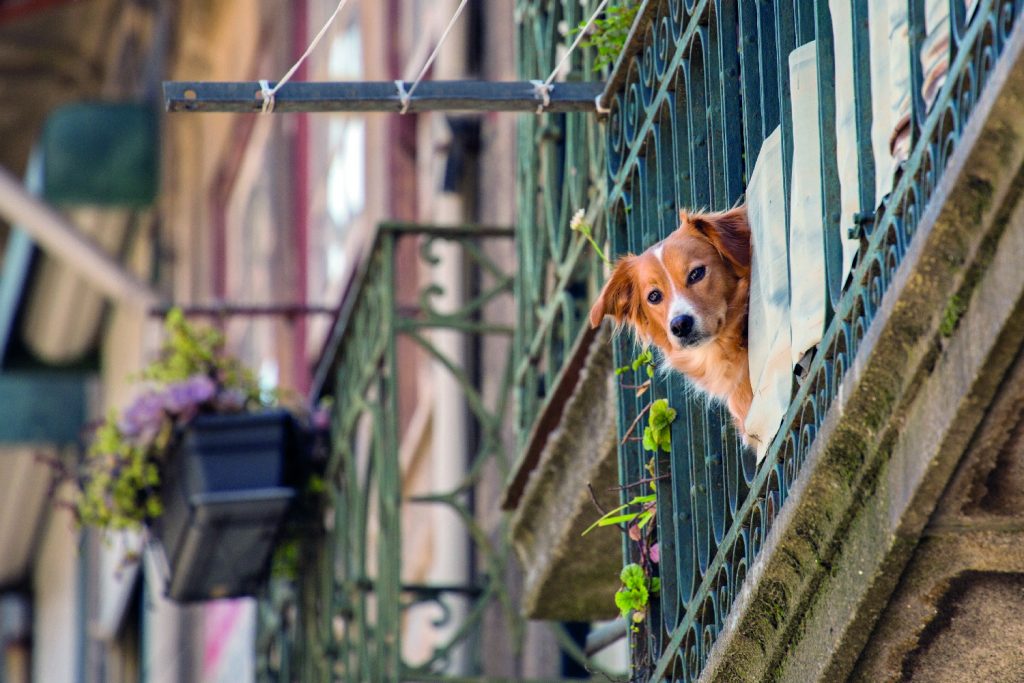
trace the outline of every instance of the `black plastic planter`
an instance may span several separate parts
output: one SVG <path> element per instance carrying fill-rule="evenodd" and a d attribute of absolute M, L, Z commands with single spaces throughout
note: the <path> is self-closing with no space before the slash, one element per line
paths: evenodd
<path fill-rule="evenodd" d="M 185 428 L 179 448 L 165 463 L 161 488 L 165 512 L 152 528 L 164 549 L 170 572 L 166 595 L 177 601 L 195 601 L 257 594 L 267 577 L 271 555 L 281 524 L 296 494 L 291 454 L 295 449 L 297 433 L 292 416 L 283 410 L 248 414 L 198 416 Z"/>

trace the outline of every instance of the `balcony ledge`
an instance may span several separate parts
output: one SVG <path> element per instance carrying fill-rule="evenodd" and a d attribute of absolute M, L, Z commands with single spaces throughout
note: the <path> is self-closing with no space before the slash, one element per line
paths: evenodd
<path fill-rule="evenodd" d="M 581 534 L 600 514 L 589 496 L 589 484 L 604 507 L 615 507 L 619 494 L 607 491 L 618 481 L 615 386 L 609 324 L 605 322 L 596 335 L 585 331 L 573 353 L 574 359 L 583 360 L 578 372 L 566 374 L 552 395 L 550 431 L 531 435 L 539 454 L 536 463 L 517 472 L 506 492 L 506 503 L 516 506 L 511 519 L 512 541 L 524 570 L 523 611 L 530 618 L 570 621 L 592 621 L 614 617 L 617 612 L 612 598 L 619 585 L 622 540 L 618 528 L 599 528 L 582 538 Z M 567 397 L 561 405 L 555 405 L 563 390 Z"/>

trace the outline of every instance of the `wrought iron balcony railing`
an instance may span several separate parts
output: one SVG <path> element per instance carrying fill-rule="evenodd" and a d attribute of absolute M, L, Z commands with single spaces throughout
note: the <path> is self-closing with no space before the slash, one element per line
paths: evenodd
<path fill-rule="evenodd" d="M 511 555 L 503 518 L 496 510 L 496 491 L 511 465 L 505 443 L 510 394 L 512 329 L 507 319 L 514 279 L 505 260 L 513 230 L 475 226 L 453 228 L 385 223 L 344 301 L 338 322 L 314 381 L 320 395 L 333 398 L 330 448 L 321 491 L 309 492 L 318 505 L 316 529 L 300 535 L 282 556 L 283 576 L 272 581 L 270 596 L 261 602 L 257 654 L 260 681 L 488 681 L 517 680 L 514 658 L 522 649 L 527 626 L 506 583 Z M 431 428 L 416 430 L 414 416 L 424 372 L 429 371 L 434 415 L 439 404 L 469 419 L 440 453 L 421 437 L 443 429 L 435 416 Z M 420 566 L 444 551 L 441 536 L 462 548 L 463 561 L 453 569 L 463 580 L 431 581 Z M 560 625 L 550 624 L 548 637 L 582 662 L 583 654 Z M 459 473 L 445 487 L 421 473 L 432 469 Z M 415 638 L 408 631 L 415 621 L 422 627 Z"/>
<path fill-rule="evenodd" d="M 677 228 L 679 207 L 727 209 L 743 196 L 763 141 L 778 126 L 781 130 L 784 195 L 789 202 L 795 136 L 815 133 L 793 129 L 789 57 L 796 48 L 814 41 L 820 131 L 821 215 L 810 217 L 822 225 L 827 279 L 826 328 L 812 361 L 793 385 L 791 403 L 763 461 L 741 447 L 723 409 L 692 396 L 680 378 L 656 376 L 652 393 L 680 409 L 672 429 L 672 454 L 657 458 L 657 531 L 660 542 L 660 594 L 643 636 L 633 638 L 634 670 L 642 680 L 697 680 L 746 576 L 807 457 L 839 387 L 879 309 L 882 298 L 913 243 L 916 227 L 1019 15 L 1021 2 L 967 0 L 735 2 L 724 0 L 645 0 L 609 84 L 611 114 L 607 124 L 608 220 L 613 253 L 639 252 Z M 626 440 L 619 453 L 623 485 L 640 480 L 648 457 L 637 442 Z M 651 398 L 623 388 L 619 397 L 621 436 Z M 889 128 L 882 128 L 871 97 L 892 99 Z M 836 121 L 844 112 L 853 118 L 853 140 L 837 140 Z M 616 349 L 618 365 L 626 365 L 636 352 L 624 336 Z M 896 83 L 897 88 L 881 89 L 881 77 Z M 891 62 L 881 71 L 877 62 L 886 54 Z M 850 150 L 857 161 L 849 174 Z M 882 33 L 877 22 L 890 22 Z"/>
<path fill-rule="evenodd" d="M 583 237 L 569 230 L 570 220 L 578 210 L 586 210 L 598 242 L 604 242 L 605 148 L 601 126 L 592 114 L 547 114 L 519 119 L 517 245 L 520 274 L 516 284 L 517 309 L 515 386 L 517 395 L 520 447 L 549 397 L 574 342 L 585 323 L 593 283 L 600 278 L 600 262 Z M 558 47 L 566 42 L 566 34 L 591 16 L 600 1 L 517 0 L 519 74 L 524 78 L 539 78 L 549 73 L 559 60 Z M 573 54 L 570 66 L 574 80 L 596 80 L 593 49 L 581 48 Z"/>

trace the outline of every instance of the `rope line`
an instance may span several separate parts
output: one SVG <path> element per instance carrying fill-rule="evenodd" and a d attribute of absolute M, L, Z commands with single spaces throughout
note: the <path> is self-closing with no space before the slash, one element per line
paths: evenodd
<path fill-rule="evenodd" d="M 548 77 L 543 82 L 533 81 L 535 97 L 541 99 L 536 114 L 542 114 L 550 104 L 550 95 L 554 88 L 554 80 L 563 67 L 585 37 L 598 17 L 608 4 L 610 0 L 603 0 L 578 34 Z M 604 108 L 600 103 L 600 98 L 597 99 L 598 110 L 600 114 Z"/>
<path fill-rule="evenodd" d="M 403 105 L 403 114 L 404 112 L 404 107 L 409 95 L 405 87 L 404 81 L 400 80 L 395 80 L 394 83 L 396 87 L 399 100 Z"/>
<path fill-rule="evenodd" d="M 396 81 L 399 91 L 399 96 L 401 104 L 400 114 L 406 114 L 409 108 L 413 94 L 438 55 L 442 47 L 468 3 L 468 0 L 462 0 L 441 36 L 433 51 L 426 61 L 407 92 L 404 90 L 404 81 Z"/>
<path fill-rule="evenodd" d="M 302 55 L 272 89 L 267 80 L 259 80 L 263 102 L 261 113 L 265 114 L 274 112 L 276 92 L 290 80 L 316 47 L 349 0 L 340 0 L 338 5 Z"/>
<path fill-rule="evenodd" d="M 539 80 L 531 80 L 530 82 L 533 87 L 534 98 L 541 100 L 536 111 L 537 116 L 542 114 L 546 108 L 550 106 L 550 94 L 554 86 L 543 81 Z"/>

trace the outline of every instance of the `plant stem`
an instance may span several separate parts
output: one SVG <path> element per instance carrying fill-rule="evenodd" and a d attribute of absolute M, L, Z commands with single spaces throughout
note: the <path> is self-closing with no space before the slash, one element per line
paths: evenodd
<path fill-rule="evenodd" d="M 612 264 L 601 248 L 592 237 L 589 231 L 583 233 L 585 237 L 589 242 L 597 254 L 607 266 Z"/>
<path fill-rule="evenodd" d="M 591 484 L 588 482 L 587 486 L 592 502 L 599 512 L 603 515 L 607 514 L 607 511 L 601 505 L 598 501 L 594 490 Z"/>
<path fill-rule="evenodd" d="M 653 403 L 650 403 L 642 409 L 638 414 L 631 424 L 620 443 L 620 445 L 624 445 L 645 413 L 649 411 Z"/>
<path fill-rule="evenodd" d="M 667 479 L 671 476 L 667 473 L 654 477 L 641 479 L 634 482 L 618 486 L 610 487 L 606 490 L 610 492 L 617 491 L 624 491 L 639 485 L 655 482 Z"/>

